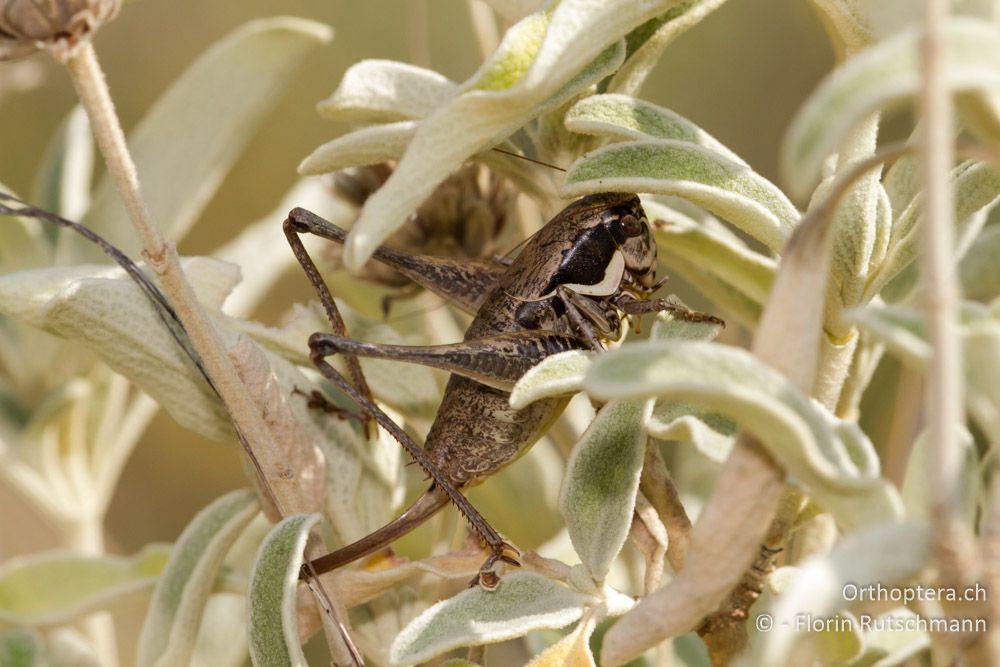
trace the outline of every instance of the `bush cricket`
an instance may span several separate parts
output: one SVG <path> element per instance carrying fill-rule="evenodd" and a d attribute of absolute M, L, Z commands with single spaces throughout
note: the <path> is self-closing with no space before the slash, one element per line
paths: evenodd
<path fill-rule="evenodd" d="M 621 317 L 670 310 L 687 319 L 718 322 L 717 318 L 678 307 L 667 300 L 650 298 L 664 281 L 656 282 L 656 248 L 648 221 L 636 194 L 606 193 L 587 196 L 567 206 L 525 243 L 519 255 L 508 263 L 449 259 L 411 254 L 380 246 L 373 257 L 474 316 L 461 343 L 431 346 L 406 346 L 365 343 L 348 338 L 333 298 L 298 235 L 308 233 L 342 244 L 347 232 L 303 209 L 293 209 L 284 223 L 285 235 L 318 295 L 335 333 L 314 333 L 309 340 L 311 358 L 323 376 L 347 394 L 399 442 L 432 480 L 430 488 L 402 515 L 362 539 L 306 564 L 302 572 L 326 572 L 382 549 L 452 501 L 490 553 L 477 576 L 483 587 L 496 586 L 494 567 L 500 560 L 517 565 L 518 551 L 501 537 L 461 493 L 464 488 L 478 484 L 523 454 L 547 430 L 563 410 L 569 398 L 547 398 L 515 411 L 509 404 L 510 389 L 525 372 L 547 356 L 572 349 L 603 351 L 602 340 L 615 340 L 621 336 Z M 373 402 L 354 359 L 349 366 L 354 385 L 332 367 L 326 358 L 338 352 L 351 359 L 360 356 L 419 363 L 451 372 L 438 413 L 421 448 Z"/>

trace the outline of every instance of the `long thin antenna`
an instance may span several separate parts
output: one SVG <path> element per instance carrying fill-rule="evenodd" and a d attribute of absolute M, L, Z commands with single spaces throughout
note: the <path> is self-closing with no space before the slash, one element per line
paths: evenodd
<path fill-rule="evenodd" d="M 521 159 L 543 166 L 565 173 L 567 170 L 561 167 L 511 151 L 497 147 L 493 147 L 492 150 L 513 157 Z"/>

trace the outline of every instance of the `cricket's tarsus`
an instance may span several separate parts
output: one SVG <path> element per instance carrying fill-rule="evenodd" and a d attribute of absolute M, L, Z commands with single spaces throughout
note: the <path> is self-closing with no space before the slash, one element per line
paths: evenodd
<path fill-rule="evenodd" d="M 643 208 L 635 194 L 606 193 L 587 196 L 571 204 L 528 240 L 518 255 L 507 263 L 453 260 L 410 254 L 380 246 L 373 257 L 475 316 L 461 343 L 433 346 L 405 346 L 364 343 L 349 338 L 333 298 L 298 236 L 307 233 L 344 244 L 345 231 L 303 209 L 292 210 L 284 224 L 285 234 L 328 314 L 334 334 L 316 333 L 310 339 L 311 358 L 323 375 L 354 401 L 401 444 L 432 480 L 430 489 L 400 517 L 362 539 L 308 564 L 303 572 L 325 572 L 382 549 L 427 519 L 450 501 L 460 510 L 489 552 L 476 580 L 487 589 L 498 584 L 497 563 L 518 564 L 519 552 L 501 537 L 462 494 L 462 489 L 479 483 L 519 457 L 548 429 L 564 408 L 568 397 L 544 398 L 518 410 L 509 405 L 510 390 L 523 373 L 546 357 L 569 349 L 603 351 L 603 341 L 621 337 L 621 317 L 639 317 L 646 312 L 669 311 L 684 319 L 721 323 L 716 317 L 690 311 L 664 299 L 649 298 L 662 283 L 655 280 L 656 248 Z M 338 353 L 357 364 L 357 357 L 379 357 L 443 368 L 452 373 L 436 418 L 421 448 L 374 403 L 359 370 L 348 381 L 325 358 Z"/>

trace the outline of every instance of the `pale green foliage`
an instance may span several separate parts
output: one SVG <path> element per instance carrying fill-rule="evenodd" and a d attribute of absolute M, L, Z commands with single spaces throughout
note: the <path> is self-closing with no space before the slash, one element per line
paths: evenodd
<path fill-rule="evenodd" d="M 919 65 L 917 55 L 918 32 L 912 27 L 869 49 L 849 62 L 819 88 L 802 110 L 789 131 L 784 154 L 784 170 L 793 194 L 803 197 L 819 175 L 821 162 L 856 124 L 868 114 L 916 92 L 919 86 Z M 955 18 L 945 28 L 944 63 L 949 84 L 955 90 L 995 89 L 1000 83 L 1000 39 L 993 24 L 978 20 Z"/>
<path fill-rule="evenodd" d="M 288 517 L 275 526 L 261 545 L 250 578 L 248 593 L 248 627 L 250 631 L 250 654 L 255 665 L 269 667 L 287 665 L 302 667 L 306 664 L 299 642 L 296 606 L 296 589 L 303 551 L 311 528 L 322 518 L 320 514 L 308 515 L 295 515 Z"/>
<path fill-rule="evenodd" d="M 525 373 L 515 386 L 511 396 L 511 405 L 517 408 L 524 407 L 532 402 L 543 398 L 575 393 L 582 390 L 584 373 L 591 363 L 591 355 L 583 351 L 573 350 L 548 357 Z"/>
<path fill-rule="evenodd" d="M 156 102 L 130 136 L 129 145 L 139 171 L 143 176 L 145 198 L 170 238 L 181 238 L 191 227 L 264 116 L 276 102 L 275 90 L 286 86 L 290 75 L 306 55 L 333 37 L 329 27 L 294 18 L 262 20 L 244 26 L 214 45 Z M 83 222 L 130 254 L 139 248 L 129 231 L 128 219 L 109 178 L 103 178 Z M 62 262 L 76 261 L 81 253 L 95 254 L 97 250 L 75 235 L 65 234 L 57 253 Z M 175 128 L 185 128 L 180 142 Z"/>
<path fill-rule="evenodd" d="M 745 166 L 711 150 L 690 143 L 673 140 L 647 140 L 614 144 L 591 153 L 577 161 L 568 171 L 563 193 L 574 196 L 597 189 L 617 191 L 637 191 L 682 197 L 727 220 L 772 249 L 780 248 L 799 217 L 799 213 L 778 188 Z"/>
<path fill-rule="evenodd" d="M 661 259 L 696 288 L 745 340 L 754 335 L 753 352 L 715 341 L 718 325 L 659 314 L 648 342 L 627 341 L 605 354 L 570 352 L 548 358 L 520 378 L 511 405 L 583 392 L 589 397 L 571 403 L 566 420 L 516 466 L 475 493 L 488 519 L 542 524 L 561 513 L 559 533 L 524 570 L 503 574 L 496 591 L 475 587 L 432 605 L 441 580 L 469 581 L 483 555 L 457 551 L 410 564 L 388 559 L 378 571 L 350 570 L 334 574 L 341 603 L 351 608 L 356 640 L 373 662 L 403 665 L 435 658 L 460 647 L 493 643 L 575 624 L 561 640 L 539 633 L 526 639 L 540 665 L 595 664 L 589 643 L 598 622 L 621 616 L 605 637 L 601 664 L 617 664 L 697 626 L 730 592 L 687 574 L 694 570 L 739 578 L 750 561 L 721 547 L 685 568 L 689 525 L 663 513 L 645 479 L 676 486 L 680 514 L 702 512 L 689 538 L 726 543 L 714 521 L 752 501 L 757 488 L 712 488 L 711 479 L 750 433 L 807 501 L 781 510 L 791 533 L 819 512 L 829 514 L 831 533 L 773 575 L 754 612 L 772 614 L 775 630 L 753 637 L 749 664 L 782 664 L 803 647 L 828 664 L 896 664 L 930 644 L 926 633 L 795 632 L 795 615 L 857 617 L 840 592 L 845 582 L 894 584 L 922 576 L 931 561 L 926 438 L 917 438 L 899 488 L 881 474 L 880 452 L 858 424 L 863 396 L 884 350 L 920 373 L 932 354 L 916 303 L 922 199 L 917 161 L 908 155 L 886 171 L 863 174 L 818 221 L 812 218 L 852 166 L 875 152 L 880 111 L 918 91 L 917 33 L 902 10 L 889 21 L 864 0 L 814 0 L 844 63 L 811 96 L 788 131 L 783 155 L 789 195 L 694 122 L 633 96 L 667 44 L 721 4 L 721 0 L 490 2 L 512 24 L 495 51 L 465 83 L 410 64 L 368 59 L 352 66 L 318 111 L 353 128 L 315 149 L 299 166 L 303 176 L 398 160 L 391 177 L 363 204 L 344 250 L 344 264 L 356 270 L 457 167 L 471 159 L 506 177 L 543 211 L 559 210 L 561 198 L 611 190 L 642 193 Z M 210 257 L 187 258 L 183 268 L 228 350 L 249 346 L 260 356 L 274 396 L 287 398 L 299 430 L 289 455 L 322 451 L 323 514 L 294 514 L 267 529 L 254 492 L 240 490 L 219 498 L 193 520 L 169 552 L 155 545 L 129 558 L 111 558 L 96 539 L 122 467 L 156 408 L 163 407 L 179 424 L 214 439 L 232 439 L 227 412 L 124 272 L 94 264 L 98 252 L 71 234 L 52 235 L 27 219 L 0 220 L 0 361 L 9 375 L 0 386 L 4 403 L 39 396 L 24 420 L 0 416 L 0 479 L 67 529 L 67 545 L 84 554 L 41 554 L 0 567 L 0 622 L 31 627 L 72 622 L 158 580 L 139 640 L 138 664 L 241 664 L 248 652 L 256 665 L 305 665 L 301 643 L 315 603 L 296 585 L 306 540 L 321 535 L 332 547 L 360 538 L 392 517 L 407 490 L 400 448 L 383 432 L 367 440 L 358 426 L 310 411 L 293 392 L 319 387 L 309 363 L 307 337 L 328 326 L 315 306 L 297 306 L 281 329 L 244 319 L 294 261 L 281 236 L 280 219 L 292 205 L 308 206 L 344 225 L 357 213 L 313 183 L 301 183 L 268 215 Z M 292 18 L 252 23 L 218 42 L 161 97 L 133 133 L 131 144 L 151 208 L 173 241 L 188 231 L 302 57 L 330 37 L 329 29 Z M 972 532 L 986 500 L 981 453 L 1000 442 L 1000 233 L 990 211 L 1000 194 L 996 168 L 969 159 L 952 169 L 959 240 L 955 255 L 967 293 L 962 324 L 967 403 L 976 439 L 964 428 L 962 522 Z M 75 112 L 54 139 L 38 176 L 37 203 L 85 221 L 130 253 L 138 247 L 108 179 L 90 193 L 91 149 L 85 121 Z M 1000 36 L 991 13 L 972 8 L 945 26 L 946 73 L 960 99 L 963 127 L 995 150 Z M 428 369 L 385 361 L 364 361 L 375 396 L 410 431 L 422 431 L 436 409 L 440 383 Z M 66 628 L 47 635 L 20 630 L 0 633 L 0 663 L 15 665 L 100 664 L 85 638 Z M 462 335 L 451 315 L 431 312 L 410 328 L 377 323 L 344 306 L 351 336 L 370 342 L 427 343 Z M 666 547 L 673 574 L 651 631 L 641 608 L 658 596 L 638 585 L 646 568 L 662 567 Z M 495 146 L 571 166 L 564 177 L 488 149 Z M 374 301 L 374 292 L 337 276 L 333 289 L 352 303 Z M 631 534 L 646 561 L 619 557 Z M 563 473 L 559 501 L 549 487 Z M 891 412 L 893 395 L 876 402 Z"/>
<path fill-rule="evenodd" d="M 138 663 L 142 666 L 181 664 L 191 660 L 201 619 L 223 560 L 241 533 L 259 511 L 254 495 L 247 491 L 236 491 L 220 498 L 197 515 L 178 539 L 173 549 L 170 561 L 158 582 L 140 638 Z"/>
<path fill-rule="evenodd" d="M 567 111 L 564 121 L 567 129 L 580 134 L 588 134 L 620 140 L 637 139 L 671 139 L 698 144 L 736 163 L 745 164 L 742 159 L 706 132 L 687 119 L 669 110 L 635 98 L 622 95 L 594 95 L 581 99 Z"/>
<path fill-rule="evenodd" d="M 901 504 L 895 491 L 880 476 L 871 443 L 865 439 L 851 443 L 845 442 L 835 428 L 836 419 L 823 408 L 802 395 L 782 376 L 747 353 L 735 348 L 695 342 L 651 342 L 637 344 L 600 356 L 588 370 L 583 386 L 590 394 L 602 399 L 629 398 L 652 395 L 667 398 L 676 396 L 723 413 L 755 435 L 824 508 L 834 514 L 839 524 L 848 529 L 876 521 L 900 517 Z M 863 449 L 860 456 L 849 452 L 850 445 L 858 445 Z"/>
<path fill-rule="evenodd" d="M 38 650 L 38 639 L 27 632 L 21 631 L 9 631 L 0 635 L 0 657 L 5 665 L 13 667 L 30 667 L 35 664 Z"/>
<path fill-rule="evenodd" d="M 398 636 L 392 647 L 391 660 L 393 664 L 404 665 L 422 661 L 458 646 L 489 643 L 520 636 L 531 630 L 563 627 L 579 618 L 588 599 L 581 593 L 575 592 L 545 577 L 525 572 L 505 576 L 495 591 L 485 591 L 477 586 L 429 608 Z"/>
<path fill-rule="evenodd" d="M 161 573 L 168 557 L 168 547 L 161 545 L 151 545 L 141 552 L 129 558 L 113 557 L 83 556 L 68 552 L 52 552 L 37 558 L 7 561 L 0 572 L 0 620 L 9 623 L 22 623 L 42 625 L 62 624 L 78 618 L 129 592 L 151 588 Z"/>
<path fill-rule="evenodd" d="M 600 581 L 606 576 L 612 562 L 625 542 L 635 501 L 647 438 L 643 429 L 651 404 L 634 401 L 612 401 L 602 409 L 578 443 L 567 466 L 567 477 L 560 496 L 560 508 L 567 520 L 567 528 L 577 553 L 595 580 Z"/>
<path fill-rule="evenodd" d="M 78 265 L 71 267 L 23 271 L 0 278 L 0 296 L 5 314 L 63 338 L 77 341 L 106 362 L 114 370 L 130 378 L 185 426 L 214 439 L 224 439 L 231 433 L 228 418 L 204 381 L 191 373 L 188 360 L 176 345 L 152 306 L 140 296 L 139 290 L 123 270 L 99 265 Z M 238 279 L 238 267 L 206 258 L 191 258 L 185 269 L 208 307 L 219 308 L 225 295 Z"/>

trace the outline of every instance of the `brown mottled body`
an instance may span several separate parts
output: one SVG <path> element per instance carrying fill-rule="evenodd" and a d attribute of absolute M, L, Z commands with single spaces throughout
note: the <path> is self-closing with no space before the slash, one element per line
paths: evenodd
<path fill-rule="evenodd" d="M 539 400 L 517 411 L 509 405 L 509 392 L 486 386 L 469 378 L 453 375 L 448 382 L 438 414 L 426 438 L 424 449 L 441 470 L 459 487 L 479 483 L 520 456 L 543 435 L 562 412 L 569 399 L 563 397 Z M 529 329 L 517 321 L 515 314 L 522 303 L 539 301 L 549 285 L 554 263 L 560 260 L 568 238 L 579 232 L 582 218 L 616 205 L 630 205 L 642 211 L 636 196 L 609 193 L 579 200 L 539 231 L 499 277 L 496 287 L 491 290 L 465 333 L 464 341 L 472 341 L 496 334 L 532 331 L 558 332 L 576 337 L 568 317 L 549 311 Z M 587 346 L 581 339 L 576 347 L 583 350 Z M 525 349 L 521 356 L 536 357 Z"/>
<path fill-rule="evenodd" d="M 677 308 L 666 302 L 648 299 L 660 284 L 655 283 L 656 248 L 642 206 L 635 195 L 610 193 L 588 196 L 570 205 L 527 241 L 518 256 L 508 264 L 460 261 L 408 254 L 381 246 L 373 257 L 474 315 L 461 343 L 432 346 L 377 345 L 348 339 L 332 298 L 297 236 L 306 232 L 343 243 L 347 233 L 305 210 L 293 210 L 285 224 L 286 236 L 326 308 L 336 334 L 314 334 L 310 339 L 311 357 L 322 374 L 352 398 L 394 436 L 433 480 L 432 488 L 400 517 L 360 540 L 307 565 L 311 572 L 326 571 L 384 547 L 451 501 L 464 515 L 492 553 L 481 571 L 481 581 L 496 581 L 490 567 L 499 560 L 516 561 L 509 553 L 516 553 L 463 496 L 460 489 L 480 482 L 523 454 L 550 426 L 565 406 L 567 398 L 545 398 L 518 410 L 509 406 L 510 390 L 529 368 L 552 354 L 572 349 L 604 350 L 601 340 L 620 336 L 620 316 Z M 371 400 L 359 383 L 350 384 L 325 359 L 334 354 L 392 359 L 442 368 L 452 373 L 437 416 L 421 448 Z"/>
<path fill-rule="evenodd" d="M 567 402 L 565 398 L 543 399 L 521 409 L 513 409 L 509 403 L 510 393 L 483 385 L 473 380 L 453 375 L 448 383 L 438 416 L 428 433 L 424 449 L 430 458 L 452 483 L 459 487 L 477 484 L 517 458 L 539 439 L 561 413 Z"/>

